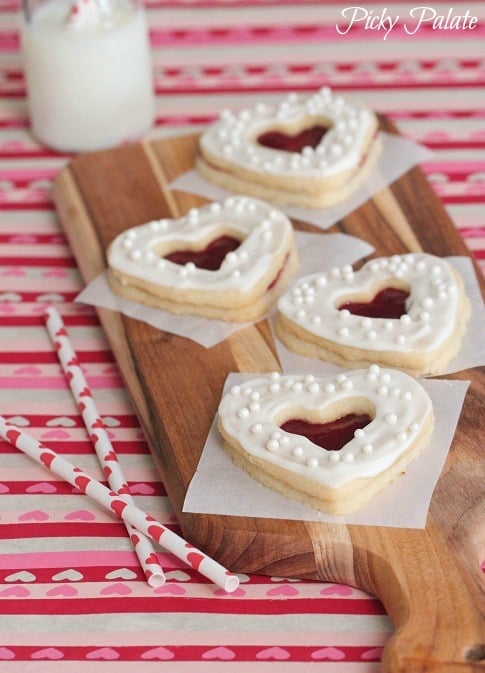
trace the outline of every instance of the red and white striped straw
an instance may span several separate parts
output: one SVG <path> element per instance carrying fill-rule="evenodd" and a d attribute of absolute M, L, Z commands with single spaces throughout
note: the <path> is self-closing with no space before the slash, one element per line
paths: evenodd
<path fill-rule="evenodd" d="M 112 490 L 119 494 L 126 495 L 127 500 L 135 504 L 130 492 L 110 439 L 96 406 L 95 402 L 81 367 L 76 353 L 70 341 L 63 320 L 55 307 L 48 307 L 44 315 L 47 329 L 56 350 L 58 358 L 78 407 L 104 473 Z M 165 581 L 164 573 L 151 542 L 146 536 L 142 535 L 127 523 L 126 528 L 148 583 L 152 587 L 158 587 L 163 585 Z"/>
<path fill-rule="evenodd" d="M 229 593 L 235 592 L 239 585 L 239 578 L 214 560 L 139 508 L 128 501 L 125 496 L 113 492 L 89 475 L 19 428 L 9 423 L 4 417 L 0 415 L 0 437 L 58 476 L 90 497 L 99 504 L 116 515 L 155 542 L 159 543 L 170 552 L 189 566 Z"/>

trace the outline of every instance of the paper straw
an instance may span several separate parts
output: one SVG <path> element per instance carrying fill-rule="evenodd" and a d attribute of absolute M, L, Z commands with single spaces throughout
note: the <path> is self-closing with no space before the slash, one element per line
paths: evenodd
<path fill-rule="evenodd" d="M 105 427 L 102 421 L 75 351 L 69 339 L 64 323 L 57 309 L 53 307 L 48 307 L 44 314 L 47 330 L 55 347 L 61 365 L 96 452 L 100 464 L 112 490 L 119 494 L 125 494 L 128 501 L 134 503 L 115 452 Z M 126 528 L 131 540 L 148 583 L 152 587 L 158 587 L 163 585 L 165 581 L 165 576 L 150 540 L 134 529 L 131 525 L 127 523 Z"/>
<path fill-rule="evenodd" d="M 52 450 L 0 416 L 0 437 L 21 451 L 59 477 L 90 497 L 99 504 L 116 515 L 155 542 L 159 543 L 166 549 L 190 567 L 198 572 L 229 593 L 235 592 L 239 585 L 239 578 L 224 567 L 129 501 L 124 496 L 113 492 L 81 469 L 75 466 Z"/>

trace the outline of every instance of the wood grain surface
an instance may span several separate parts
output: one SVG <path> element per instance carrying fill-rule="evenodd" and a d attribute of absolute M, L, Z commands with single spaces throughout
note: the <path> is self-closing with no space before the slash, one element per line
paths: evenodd
<path fill-rule="evenodd" d="M 271 371 L 278 368 L 272 337 L 266 322 L 243 329 L 209 350 L 187 339 L 167 333 L 104 308 L 98 311 L 185 537 L 234 571 L 316 579 L 352 585 L 380 597 L 396 629 L 383 655 L 383 673 L 468 673 L 485 670 L 484 580 L 479 564 L 485 558 L 485 505 L 483 497 L 483 396 L 485 387 L 483 371 L 476 369 L 458 373 L 454 377 L 472 381 L 449 455 L 435 491 L 424 530 L 404 529 L 182 513 L 182 504 L 216 410 L 226 375 L 233 371 Z M 57 175 L 54 191 L 55 203 L 85 282 L 90 281 L 106 268 L 105 251 L 111 240 L 124 229 L 167 216 L 176 217 L 205 202 L 199 197 L 166 189 L 167 182 L 192 167 L 197 145 L 196 134 L 79 156 Z M 377 255 L 423 250 L 439 255 L 469 255 L 465 245 L 418 167 L 414 169 L 328 230 L 345 232 L 365 239 L 375 247 Z M 295 227 L 315 231 L 314 227 L 295 222 Z M 381 126 L 388 131 L 395 131 L 384 118 Z"/>

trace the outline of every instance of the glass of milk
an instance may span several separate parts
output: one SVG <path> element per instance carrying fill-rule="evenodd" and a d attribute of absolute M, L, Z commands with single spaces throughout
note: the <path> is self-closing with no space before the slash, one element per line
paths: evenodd
<path fill-rule="evenodd" d="M 39 141 L 56 150 L 66 152 L 79 152 L 103 149 L 136 139 L 149 129 L 153 122 L 155 109 L 150 51 L 144 10 L 139 0 L 29 0 L 23 0 L 22 46 L 32 130 Z"/>

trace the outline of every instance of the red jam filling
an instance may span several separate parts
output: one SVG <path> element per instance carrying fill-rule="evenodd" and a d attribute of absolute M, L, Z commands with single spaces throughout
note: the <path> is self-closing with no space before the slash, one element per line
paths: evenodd
<path fill-rule="evenodd" d="M 304 147 L 309 146 L 313 148 L 317 147 L 329 128 L 321 125 L 315 125 L 305 129 L 294 135 L 288 135 L 280 131 L 268 131 L 262 134 L 257 138 L 257 142 L 261 145 L 268 148 L 273 149 L 296 153 L 301 152 Z"/>
<path fill-rule="evenodd" d="M 371 422 L 372 418 L 367 414 L 360 414 L 352 413 L 329 422 L 323 423 L 312 423 L 302 419 L 290 419 L 280 426 L 282 430 L 294 434 L 304 436 L 313 443 L 327 450 L 339 450 L 352 439 L 356 430 L 363 428 Z"/>
<path fill-rule="evenodd" d="M 224 259 L 227 254 L 237 249 L 241 243 L 241 241 L 229 235 L 225 235 L 217 238 L 212 241 L 202 250 L 196 251 L 187 249 L 174 251 L 164 257 L 174 263 L 179 265 L 183 265 L 192 262 L 196 267 L 209 270 L 218 270 L 221 266 Z"/>
<path fill-rule="evenodd" d="M 346 302 L 338 307 L 339 310 L 347 309 L 351 314 L 367 317 L 397 319 L 406 313 L 406 301 L 409 296 L 409 291 L 396 288 L 389 287 L 378 292 L 370 302 Z"/>

